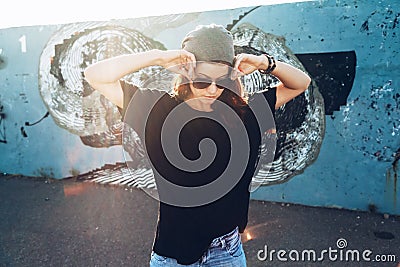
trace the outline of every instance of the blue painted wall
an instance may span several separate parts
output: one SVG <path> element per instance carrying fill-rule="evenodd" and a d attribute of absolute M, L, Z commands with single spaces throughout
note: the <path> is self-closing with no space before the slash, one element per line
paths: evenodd
<path fill-rule="evenodd" d="M 320 206 L 333 206 L 365 210 L 376 208 L 379 212 L 400 213 L 398 174 L 398 165 L 400 142 L 400 98 L 399 34 L 400 4 L 395 1 L 322 1 L 318 2 L 267 8 L 266 17 L 275 24 L 258 22 L 269 28 L 265 30 L 285 36 L 288 46 L 296 53 L 312 52 L 355 51 L 357 58 L 356 75 L 353 87 L 347 100 L 347 105 L 343 106 L 331 116 L 326 116 L 326 132 L 318 159 L 302 173 L 284 184 L 259 188 L 253 195 L 254 198 L 297 203 Z M 254 13 L 246 19 L 261 20 L 261 16 Z"/>
<path fill-rule="evenodd" d="M 240 23 L 251 23 L 266 32 L 285 37 L 287 46 L 296 54 L 356 51 L 356 76 L 346 104 L 332 114 L 325 116 L 326 121 L 325 136 L 317 159 L 300 174 L 282 184 L 259 187 L 252 195 L 254 199 L 289 202 L 315 206 L 330 206 L 364 210 L 372 209 L 393 214 L 400 214 L 398 171 L 398 160 L 400 156 L 400 92 L 399 85 L 400 69 L 399 65 L 400 5 L 398 1 L 378 1 L 332 0 L 268 6 L 258 8 L 241 19 Z M 39 92 L 39 67 L 43 51 L 51 38 L 67 25 L 45 25 L 4 29 L 0 30 L 0 111 L 2 115 L 0 126 L 0 172 L 61 178 L 90 171 L 108 163 L 123 162 L 124 158 L 121 146 L 113 146 L 106 148 L 95 148 L 83 144 L 79 136 L 57 125 L 51 116 L 45 116 L 48 110 Z M 133 28 L 160 42 L 167 48 L 177 49 L 185 33 L 199 24 L 218 23 L 227 25 L 251 8 L 241 8 L 230 10 L 198 13 L 180 17 L 169 24 L 148 24 L 156 18 L 146 18 L 116 21 L 111 23 Z M 90 27 L 101 22 L 76 23 L 77 28 Z"/>

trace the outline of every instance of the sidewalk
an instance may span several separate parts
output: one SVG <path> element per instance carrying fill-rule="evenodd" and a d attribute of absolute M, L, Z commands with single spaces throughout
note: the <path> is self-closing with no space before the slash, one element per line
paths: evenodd
<path fill-rule="evenodd" d="M 0 177 L 0 266 L 148 266 L 149 257 L 157 218 L 157 202 L 140 189 L 120 186 L 102 185 L 91 182 L 76 181 L 72 179 L 54 180 L 5 175 Z M 400 218 L 392 216 L 385 218 L 382 214 L 333 209 L 309 207 L 251 200 L 248 226 L 246 231 L 242 236 L 249 266 L 400 266 Z M 385 263 L 373 261 L 367 262 L 361 258 L 364 251 L 367 258 L 374 260 L 376 256 L 389 259 L 391 254 L 397 256 L 395 261 Z M 324 262 L 314 262 L 306 259 L 312 256 L 312 251 L 316 251 L 316 258 L 323 256 Z M 278 258 L 277 250 L 285 250 L 287 254 L 280 254 L 280 258 L 288 260 L 284 262 Z M 359 252 L 359 262 L 350 254 Z M 293 261 L 297 252 L 300 257 L 300 261 Z M 302 253 L 306 260 L 301 262 Z M 345 261 L 346 254 L 349 261 Z"/>

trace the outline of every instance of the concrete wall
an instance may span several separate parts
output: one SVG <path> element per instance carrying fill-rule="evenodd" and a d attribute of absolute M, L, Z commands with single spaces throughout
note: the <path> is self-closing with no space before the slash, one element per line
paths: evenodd
<path fill-rule="evenodd" d="M 144 49 L 155 47 L 177 49 L 184 34 L 199 24 L 217 23 L 229 26 L 234 30 L 247 23 L 254 25 L 266 33 L 284 37 L 286 47 L 300 59 L 304 67 L 314 78 L 315 92 L 321 92 L 324 102 L 323 127 L 319 127 L 321 142 L 312 148 L 316 151 L 307 163 L 280 182 L 262 186 L 251 194 L 254 199 L 272 200 L 316 206 L 330 206 L 400 214 L 398 175 L 398 161 L 400 157 L 400 94 L 399 85 L 400 69 L 399 65 L 400 5 L 397 1 L 343 1 L 335 0 L 264 6 L 254 9 L 249 7 L 230 10 L 102 22 L 83 22 L 65 25 L 50 25 L 0 29 L 0 172 L 61 178 L 88 172 L 105 165 L 124 161 L 124 154 L 113 128 L 119 128 L 117 124 L 109 125 L 118 115 L 98 96 L 86 91 L 84 83 L 75 88 L 73 78 L 80 79 L 82 69 L 88 62 L 69 56 L 80 49 L 94 61 L 105 54 L 90 54 L 90 49 L 102 42 L 96 42 L 111 25 L 121 27 L 117 34 L 109 33 L 116 38 L 128 38 L 133 47 Z M 101 115 L 88 118 L 96 123 L 88 123 L 82 101 L 88 101 L 87 107 L 100 107 L 89 112 Z M 77 62 L 82 63 L 69 68 L 62 64 Z M 60 76 L 71 78 L 60 82 Z M 136 32 L 123 32 L 129 28 Z M 97 32 L 98 27 L 103 27 L 101 32 Z M 59 103 L 69 103 L 63 107 Z"/>

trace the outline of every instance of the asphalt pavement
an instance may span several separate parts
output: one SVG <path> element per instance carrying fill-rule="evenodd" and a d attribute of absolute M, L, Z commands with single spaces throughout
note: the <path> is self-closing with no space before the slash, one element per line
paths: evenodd
<path fill-rule="evenodd" d="M 73 179 L 53 180 L 55 179 L 26 177 L 18 175 L 0 175 L 0 266 L 148 266 L 149 259 L 156 225 L 158 203 L 141 189 L 123 186 L 103 185 L 91 182 Z M 248 226 L 242 237 L 248 266 L 393 266 L 400 267 L 400 217 L 368 212 L 316 207 L 251 200 Z"/>

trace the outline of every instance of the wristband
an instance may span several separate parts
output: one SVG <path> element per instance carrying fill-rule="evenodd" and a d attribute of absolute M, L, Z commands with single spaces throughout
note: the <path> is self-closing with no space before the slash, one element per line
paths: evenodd
<path fill-rule="evenodd" d="M 262 69 L 257 70 L 262 74 L 270 74 L 276 67 L 276 61 L 273 56 L 267 53 L 264 53 L 266 54 L 262 54 L 268 59 L 268 68 L 264 70 Z"/>

